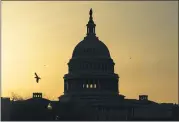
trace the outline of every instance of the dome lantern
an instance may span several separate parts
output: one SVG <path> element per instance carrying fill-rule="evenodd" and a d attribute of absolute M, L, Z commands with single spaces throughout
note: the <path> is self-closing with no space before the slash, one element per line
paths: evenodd
<path fill-rule="evenodd" d="M 90 35 L 96 36 L 94 35 L 96 35 L 95 32 L 95 28 L 96 24 L 94 23 L 92 15 L 93 14 L 92 7 L 89 12 L 90 17 L 89 18 L 88 24 L 86 25 L 87 27 L 87 36 Z"/>

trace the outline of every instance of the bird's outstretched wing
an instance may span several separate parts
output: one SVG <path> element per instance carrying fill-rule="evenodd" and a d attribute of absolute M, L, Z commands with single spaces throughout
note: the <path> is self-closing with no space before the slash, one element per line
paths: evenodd
<path fill-rule="evenodd" d="M 35 76 L 38 77 L 37 73 L 35 71 Z"/>
<path fill-rule="evenodd" d="M 38 80 L 40 79 L 36 79 L 37 84 L 38 82 Z"/>
<path fill-rule="evenodd" d="M 40 77 L 36 77 L 36 82 L 38 83 L 41 78 Z"/>

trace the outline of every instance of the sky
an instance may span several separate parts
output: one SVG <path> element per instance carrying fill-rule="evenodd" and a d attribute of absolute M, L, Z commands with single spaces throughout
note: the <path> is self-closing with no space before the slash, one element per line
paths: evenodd
<path fill-rule="evenodd" d="M 63 94 L 64 86 L 63 76 L 68 72 L 67 64 L 72 55 L 73 50 L 78 43 L 86 36 L 86 25 L 88 21 L 90 8 L 93 8 L 93 17 L 96 24 L 96 33 L 100 40 L 106 44 L 115 63 L 115 72 L 120 76 L 119 83 L 119 89 L 120 93 L 131 99 L 138 99 L 139 94 L 145 94 L 149 96 L 149 100 L 160 102 L 167 102 L 178 103 L 178 16 L 178 5 L 177 1 L 148 1 L 143 2 L 139 1 L 130 1 L 126 2 L 122 1 L 117 1 L 113 2 L 107 1 L 94 2 L 86 1 L 75 2 L 69 1 L 42 1 L 30 1 L 26 2 L 20 1 L 3 1 L 1 7 L 2 20 L 1 25 L 2 32 L 1 51 L 2 58 L 1 79 L 1 92 L 3 97 L 11 96 L 12 92 L 24 97 L 31 97 L 33 92 L 42 92 L 45 98 L 54 99 Z M 42 78 L 38 84 L 35 82 L 34 75 L 35 71 Z"/>

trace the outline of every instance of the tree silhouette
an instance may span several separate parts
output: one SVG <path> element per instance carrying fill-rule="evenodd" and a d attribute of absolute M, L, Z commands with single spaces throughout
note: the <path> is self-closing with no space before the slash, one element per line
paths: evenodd
<path fill-rule="evenodd" d="M 16 93 L 12 92 L 11 95 L 11 100 L 14 101 L 20 101 L 28 99 L 30 97 L 23 97 L 19 95 Z"/>

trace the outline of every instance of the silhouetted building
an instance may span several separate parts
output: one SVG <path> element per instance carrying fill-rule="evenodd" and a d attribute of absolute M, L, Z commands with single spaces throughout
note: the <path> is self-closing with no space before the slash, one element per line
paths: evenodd
<path fill-rule="evenodd" d="M 78 43 L 74 50 L 71 58 L 68 64 L 68 74 L 64 74 L 64 95 L 59 97 L 59 103 L 62 105 L 59 111 L 59 116 L 65 120 L 166 120 L 171 119 L 171 110 L 164 108 L 159 106 L 159 104 L 149 100 L 147 95 L 140 95 L 139 100 L 125 99 L 125 96 L 118 93 L 120 90 L 118 89 L 119 83 L 119 76 L 114 72 L 114 68 L 115 64 L 106 45 L 101 41 L 99 39 L 96 35 L 96 30 L 95 32 L 96 25 L 93 20 L 92 11 L 91 8 L 89 15 L 90 15 L 89 20 L 87 26 L 87 32 L 86 36 L 83 40 Z"/>
<path fill-rule="evenodd" d="M 5 98 L 1 97 L 1 120 L 8 121 L 10 120 L 11 106 L 10 102 L 10 98 Z"/>
<path fill-rule="evenodd" d="M 139 95 L 139 100 L 148 100 L 148 95 Z"/>
<path fill-rule="evenodd" d="M 38 98 L 42 99 L 42 93 L 33 93 L 33 99 L 38 99 Z"/>
<path fill-rule="evenodd" d="M 73 101 L 73 102 L 77 108 L 75 109 L 78 110 L 84 114 L 85 109 L 90 106 L 91 111 L 95 110 L 96 112 L 103 111 L 103 109 L 110 108 L 109 106 L 114 104 L 118 106 L 119 108 L 123 107 L 122 103 L 123 105 L 124 96 L 119 94 L 118 84 L 119 78 L 118 74 L 114 73 L 114 66 L 115 64 L 106 45 L 101 41 L 99 39 L 96 35 L 95 30 L 96 25 L 93 20 L 92 13 L 92 9 L 91 9 L 89 14 L 90 14 L 89 20 L 87 26 L 87 32 L 86 37 L 82 41 L 78 43 L 73 52 L 72 57 L 70 60 L 68 64 L 69 69 L 68 72 L 69 73 L 64 76 L 64 95 L 58 99 L 62 102 L 69 102 Z M 95 119 L 89 116 L 87 118 L 85 115 L 85 119 Z M 104 116 L 100 112 L 99 116 Z"/>
<path fill-rule="evenodd" d="M 87 35 L 75 48 L 73 52 L 72 57 L 69 62 L 68 65 L 69 69 L 69 73 L 64 76 L 64 85 L 65 90 L 64 91 L 64 95 L 78 95 L 82 94 L 86 95 L 91 94 L 109 94 L 118 95 L 119 92 L 118 87 L 118 81 L 119 77 L 118 75 L 114 73 L 114 66 L 115 64 L 112 59 L 110 55 L 110 53 L 106 45 L 96 37 L 95 30 L 95 26 L 92 15 L 92 9 L 90 12 L 90 17 L 89 21 L 87 25 Z"/>
<path fill-rule="evenodd" d="M 42 93 L 33 93 L 33 97 L 29 99 L 25 100 L 17 101 L 12 101 L 11 104 L 12 105 L 11 112 L 11 120 L 22 121 L 22 120 L 25 121 L 25 120 L 32 121 L 36 120 L 36 121 L 40 120 L 38 121 L 53 120 L 53 114 L 52 112 L 48 107 L 51 101 L 46 99 L 42 97 Z"/>
<path fill-rule="evenodd" d="M 115 120 L 119 121 L 120 120 L 179 120 L 179 106 L 172 104 L 160 104 L 149 100 L 147 95 L 139 95 L 139 99 L 125 99 L 125 95 L 119 94 L 120 90 L 118 89 L 119 83 L 119 76 L 114 72 L 114 68 L 115 64 L 106 45 L 101 41 L 99 39 L 96 35 L 95 29 L 96 25 L 93 20 L 92 9 L 91 9 L 89 14 L 90 14 L 89 20 L 87 26 L 87 32 L 86 36 L 83 40 L 78 43 L 74 50 L 71 58 L 68 64 L 68 73 L 64 75 L 64 95 L 60 96 L 58 101 L 52 101 L 43 98 L 42 93 L 33 93 L 32 98 L 25 100 L 14 101 L 10 101 L 10 99 L 2 99 L 2 120 L 14 120 L 18 121 L 22 120 L 26 121 L 33 120 L 39 121 L 52 120 L 111 120 L 109 121 Z"/>

